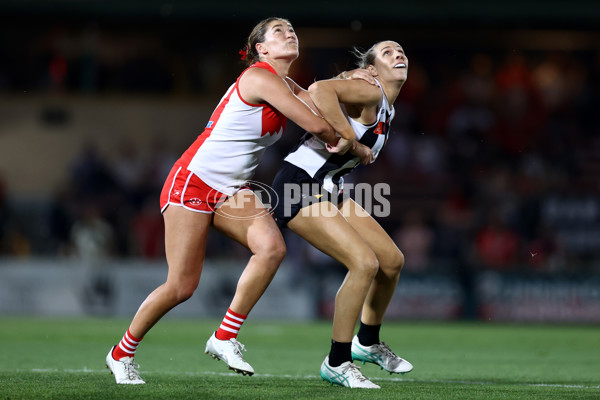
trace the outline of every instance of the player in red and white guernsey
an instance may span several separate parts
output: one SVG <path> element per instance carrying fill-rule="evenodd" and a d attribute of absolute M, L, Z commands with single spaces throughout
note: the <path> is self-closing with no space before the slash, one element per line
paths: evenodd
<path fill-rule="evenodd" d="M 205 351 L 214 357 L 225 361 L 231 369 L 244 374 L 254 374 L 253 368 L 242 358 L 243 345 L 236 340 L 237 331 L 270 282 L 285 255 L 286 248 L 280 232 L 269 212 L 252 191 L 247 188 L 247 181 L 252 177 L 265 149 L 281 137 L 288 118 L 331 145 L 338 144 L 338 139 L 330 125 L 306 104 L 313 105 L 308 93 L 287 76 L 290 66 L 298 56 L 298 40 L 290 22 L 280 18 L 269 18 L 258 23 L 249 36 L 246 49 L 249 66 L 228 90 L 213 113 L 204 131 L 175 164 L 166 181 L 159 201 L 165 224 L 165 238 L 168 273 L 166 282 L 153 291 L 140 306 L 122 340 L 107 353 L 106 362 L 118 384 L 144 384 L 134 363 L 136 349 L 148 331 L 171 309 L 191 297 L 199 282 L 205 255 L 207 233 L 210 226 L 247 247 L 253 254 L 238 281 L 237 294 L 231 304 L 223 324 L 208 342 Z M 343 152 L 350 146 L 345 141 L 339 148 Z"/>

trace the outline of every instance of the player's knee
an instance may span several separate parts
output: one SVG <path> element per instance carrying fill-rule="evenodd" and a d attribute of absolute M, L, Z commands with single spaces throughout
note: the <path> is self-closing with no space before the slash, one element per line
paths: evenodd
<path fill-rule="evenodd" d="M 177 293 L 177 301 L 180 303 L 184 302 L 191 298 L 195 292 L 196 286 L 188 285 L 189 286 L 182 287 Z"/>
<path fill-rule="evenodd" d="M 392 252 L 384 255 L 380 268 L 386 276 L 391 277 L 398 276 L 401 272 L 404 265 L 404 255 L 400 250 L 396 249 Z"/>
<path fill-rule="evenodd" d="M 258 249 L 257 248 L 256 254 L 261 256 L 263 258 L 270 261 L 271 263 L 279 265 L 283 260 L 286 254 L 287 249 L 285 243 L 282 238 L 278 237 L 274 237 L 263 241 Z"/>
<path fill-rule="evenodd" d="M 370 251 L 364 251 L 357 259 L 356 268 L 358 272 L 365 276 L 365 278 L 370 279 L 374 278 L 379 268 L 379 263 L 377 258 L 374 252 Z"/>
<path fill-rule="evenodd" d="M 176 305 L 184 302 L 191 298 L 197 288 L 197 284 L 187 283 L 183 283 L 176 285 L 171 285 L 167 286 L 167 290 L 168 296 L 172 303 Z"/>
<path fill-rule="evenodd" d="M 404 265 L 405 261 L 404 255 L 401 250 L 396 250 L 394 253 L 391 264 L 392 268 L 392 272 L 395 273 L 399 274 L 401 271 Z"/>

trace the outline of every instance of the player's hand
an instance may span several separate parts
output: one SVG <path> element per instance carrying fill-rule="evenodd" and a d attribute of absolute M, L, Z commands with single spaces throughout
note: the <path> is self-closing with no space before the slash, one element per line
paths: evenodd
<path fill-rule="evenodd" d="M 374 161 L 374 156 L 372 152 L 371 148 L 360 143 L 356 141 L 356 145 L 350 150 L 351 154 L 359 157 L 361 165 L 368 165 Z"/>
<path fill-rule="evenodd" d="M 342 72 L 339 76 L 342 79 L 363 80 L 373 85 L 377 85 L 373 75 L 365 69 L 358 68 L 356 69 Z"/>
<path fill-rule="evenodd" d="M 326 145 L 327 150 L 331 153 L 334 153 L 342 155 L 344 154 L 352 148 L 354 143 L 357 141 L 353 140 L 348 140 L 342 137 L 340 137 L 336 145 L 334 146 L 333 146 L 329 144 Z"/>

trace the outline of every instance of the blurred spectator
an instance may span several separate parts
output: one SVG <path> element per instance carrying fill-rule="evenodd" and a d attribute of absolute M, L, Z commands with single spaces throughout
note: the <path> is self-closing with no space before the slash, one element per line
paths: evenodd
<path fill-rule="evenodd" d="M 426 223 L 420 210 L 414 209 L 407 212 L 404 217 L 404 225 L 394 233 L 394 240 L 405 256 L 405 268 L 411 271 L 419 271 L 428 268 L 430 261 L 430 253 L 434 238 L 434 234 L 432 230 Z"/>
<path fill-rule="evenodd" d="M 453 148 L 458 161 L 463 165 L 473 159 L 484 156 L 484 149 L 496 117 L 491 109 L 496 89 L 493 78 L 492 61 L 488 55 L 477 54 L 472 57 L 469 68 L 464 73 L 460 80 L 459 88 L 462 100 L 460 104 L 449 113 L 447 128 L 448 146 Z"/>
<path fill-rule="evenodd" d="M 488 208 L 493 208 L 503 220 L 510 224 L 514 223 L 516 217 L 519 198 L 515 192 L 514 175 L 511 167 L 501 162 L 500 164 L 492 166 L 487 170 L 481 174 L 477 196 L 481 207 L 481 211 L 485 211 Z"/>
<path fill-rule="evenodd" d="M 95 144 L 91 143 L 85 143 L 82 148 L 81 151 L 72 163 L 71 168 L 71 182 L 73 186 L 74 195 L 78 198 L 84 200 L 89 200 L 100 201 L 102 196 L 114 189 L 116 185 L 112 175 L 105 161 L 101 156 Z"/>
<path fill-rule="evenodd" d="M 413 142 L 413 155 L 415 163 L 414 166 L 416 172 L 428 177 L 431 182 L 436 178 L 440 177 L 446 166 L 445 163 L 445 147 L 438 136 L 430 135 L 421 135 L 420 138 Z"/>
<path fill-rule="evenodd" d="M 518 235 L 506 225 L 500 216 L 498 210 L 493 210 L 490 214 L 488 222 L 476 233 L 476 249 L 478 260 L 484 268 L 488 269 L 505 270 L 510 270 L 516 268 L 520 252 Z"/>
<path fill-rule="evenodd" d="M 32 246 L 30 241 L 25 231 L 26 230 L 22 223 L 15 221 L 9 229 L 5 239 L 6 246 L 7 250 L 6 253 L 11 256 L 23 258 L 29 257 L 32 252 Z"/>
<path fill-rule="evenodd" d="M 148 197 L 141 207 L 138 213 L 133 216 L 129 230 L 131 237 L 132 246 L 131 251 L 132 256 L 147 258 L 160 258 L 164 257 L 164 224 L 162 215 L 159 211 L 157 203 L 155 199 Z"/>
<path fill-rule="evenodd" d="M 114 255 L 115 251 L 115 239 L 113 230 L 109 224 L 103 218 L 97 205 L 93 203 L 89 203 L 84 206 L 83 213 L 80 219 L 76 221 L 71 230 L 71 239 L 74 246 L 75 255 L 82 259 L 84 262 L 93 263 L 101 262 Z"/>
<path fill-rule="evenodd" d="M 112 228 L 102 217 L 96 204 L 90 203 L 84 205 L 83 216 L 72 226 L 71 235 L 75 255 L 81 260 L 81 266 L 84 270 L 84 280 L 81 292 L 86 311 L 91 314 L 112 314 L 114 277 L 105 268 L 108 259 L 115 255 L 115 236 Z"/>
<path fill-rule="evenodd" d="M 125 140 L 118 145 L 116 153 L 116 157 L 112 162 L 110 166 L 111 174 L 123 195 L 126 201 L 136 204 L 141 204 L 143 199 L 143 182 L 144 176 L 147 172 L 147 167 L 143 162 L 135 145 L 129 141 Z"/>
<path fill-rule="evenodd" d="M 31 255 L 32 251 L 32 246 L 29 238 L 26 232 L 27 230 L 23 222 L 11 215 L 4 183 L 0 176 L 0 254 L 4 254 L 16 257 L 27 257 Z"/>
<path fill-rule="evenodd" d="M 564 249 L 559 239 L 550 227 L 546 225 L 540 225 L 535 238 L 528 244 L 529 252 L 526 256 L 528 260 L 528 265 L 532 267 L 534 271 L 539 272 L 551 273 L 564 272 L 565 266 Z"/>
<path fill-rule="evenodd" d="M 434 257 L 439 260 L 443 260 L 444 263 L 452 263 L 466 265 L 467 261 L 465 244 L 468 240 L 473 223 L 473 213 L 472 206 L 469 201 L 469 195 L 466 189 L 456 182 L 451 188 L 434 216 L 435 218 L 435 238 L 434 245 L 432 249 Z"/>
<path fill-rule="evenodd" d="M 140 184 L 142 176 L 144 172 L 144 166 L 138 151 L 133 143 L 127 140 L 123 140 L 117 147 L 116 156 L 112 163 L 111 167 L 112 173 L 116 181 L 122 189 L 131 190 L 137 188 Z"/>
<path fill-rule="evenodd" d="M 527 151 L 534 150 L 542 137 L 542 128 L 546 115 L 539 94 L 533 84 L 532 73 L 523 54 L 510 53 L 506 58 L 504 63 L 496 73 L 496 80 L 499 90 L 499 95 L 496 100 L 496 123 L 491 132 L 491 136 L 496 144 L 503 150 L 509 154 L 515 156 Z"/>
<path fill-rule="evenodd" d="M 8 209 L 6 201 L 6 191 L 4 182 L 1 175 L 0 178 L 0 254 L 3 253 L 6 246 L 6 238 L 8 226 Z"/>
<path fill-rule="evenodd" d="M 438 270 L 455 276 L 462 290 L 462 318 L 473 319 L 477 317 L 477 292 L 475 286 L 475 274 L 476 268 L 468 252 L 473 221 L 473 210 L 468 198 L 468 189 L 458 184 L 452 186 L 443 203 L 439 208 L 436 217 L 435 239 L 432 253 Z"/>
<path fill-rule="evenodd" d="M 151 140 L 149 153 L 143 160 L 142 190 L 145 196 L 154 196 L 158 205 L 158 198 L 164 182 L 177 158 L 174 152 L 169 148 L 169 144 L 163 135 L 157 135 Z"/>
<path fill-rule="evenodd" d="M 49 247 L 54 250 L 55 254 L 59 256 L 66 256 L 70 251 L 69 247 L 71 242 L 71 230 L 73 223 L 73 208 L 71 196 L 68 188 L 59 188 L 50 203 L 48 215 L 48 239 L 51 243 Z"/>

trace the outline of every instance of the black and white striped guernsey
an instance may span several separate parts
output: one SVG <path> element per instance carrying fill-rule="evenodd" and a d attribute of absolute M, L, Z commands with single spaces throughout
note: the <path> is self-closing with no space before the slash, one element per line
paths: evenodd
<path fill-rule="evenodd" d="M 285 157 L 286 161 L 306 171 L 311 177 L 319 182 L 323 188 L 329 192 L 335 189 L 341 189 L 343 184 L 343 176 L 352 171 L 360 162 L 359 157 L 353 155 L 348 152 L 344 155 L 334 154 L 327 151 L 325 143 L 318 139 L 310 133 L 306 133 L 296 148 Z M 378 108 L 376 121 L 370 125 L 364 125 L 348 117 L 349 122 L 353 129 L 359 142 L 371 148 L 375 160 L 385 145 L 389 135 L 391 121 L 395 114 L 394 106 L 389 104 L 381 86 L 378 81 L 377 83 L 382 92 L 382 98 Z"/>

